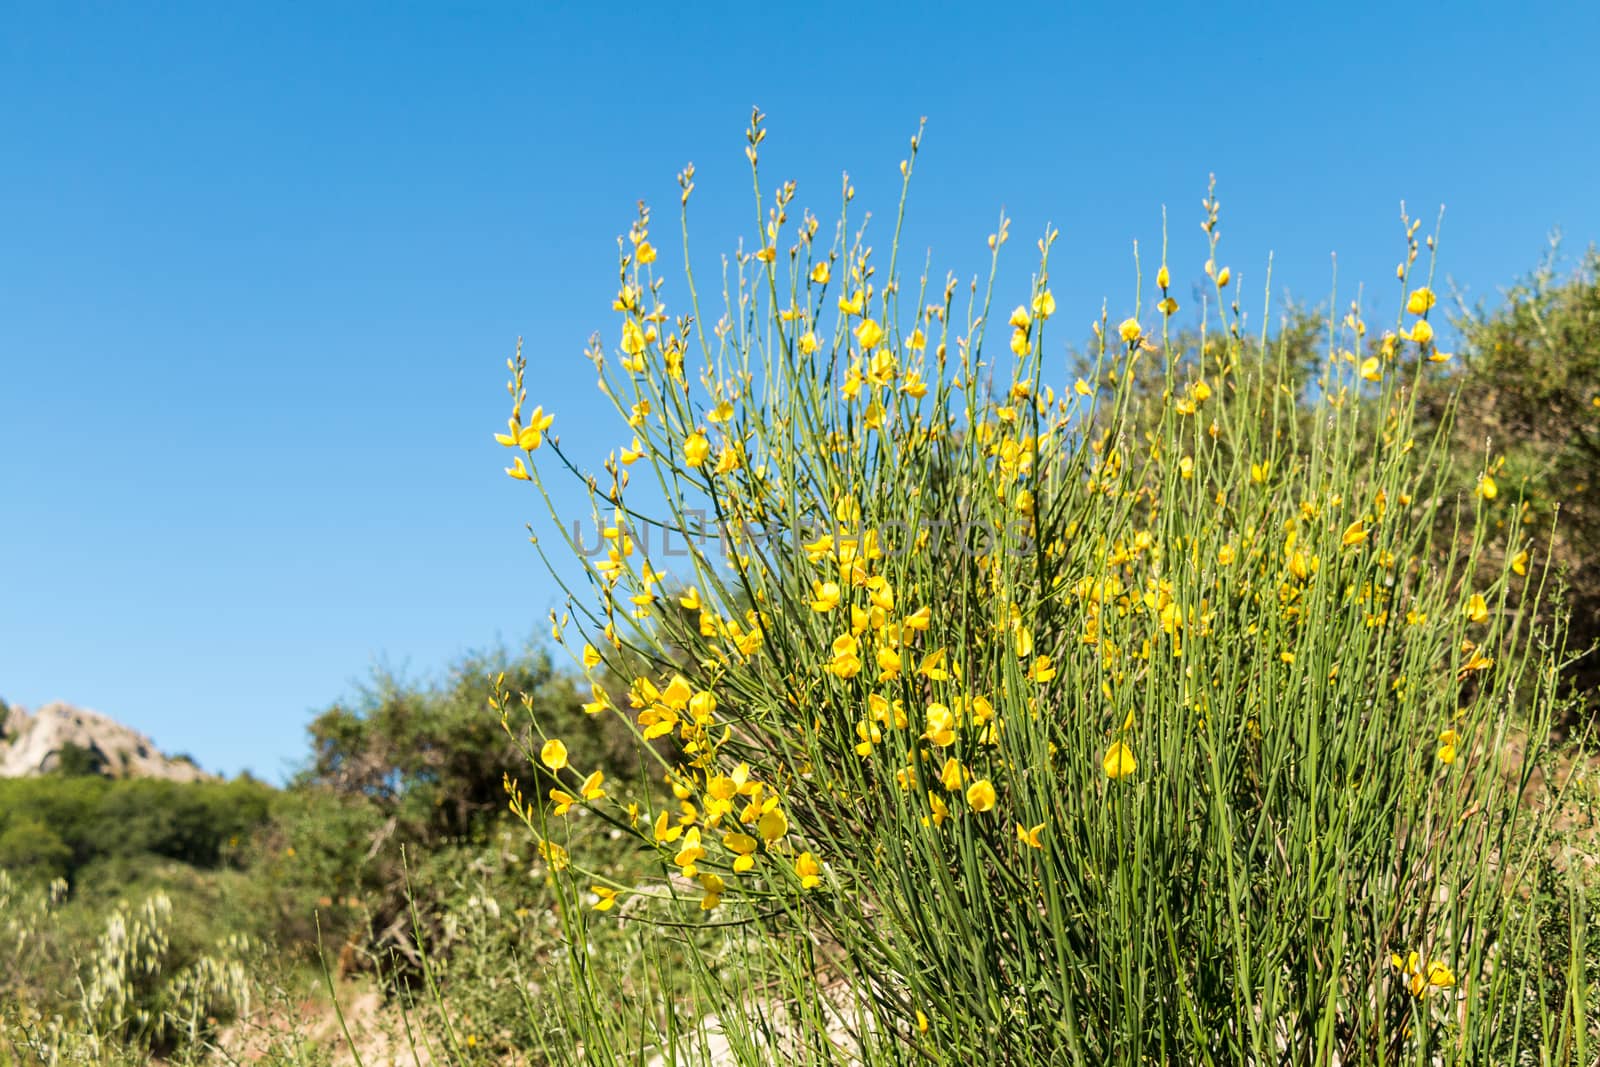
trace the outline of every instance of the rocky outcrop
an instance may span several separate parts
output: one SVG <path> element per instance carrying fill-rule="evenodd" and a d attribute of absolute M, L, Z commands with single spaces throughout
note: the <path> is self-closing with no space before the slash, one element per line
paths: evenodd
<path fill-rule="evenodd" d="M 48 704 L 33 713 L 11 706 L 0 722 L 0 777 L 24 777 L 52 773 L 68 763 L 75 771 L 99 773 L 114 778 L 154 778 L 183 782 L 212 778 L 186 758 L 171 758 L 159 751 L 149 737 L 96 712 L 57 702 Z"/>

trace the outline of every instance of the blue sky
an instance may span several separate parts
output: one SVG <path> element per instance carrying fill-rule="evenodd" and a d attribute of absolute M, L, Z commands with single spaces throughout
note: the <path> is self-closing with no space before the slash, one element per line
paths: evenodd
<path fill-rule="evenodd" d="M 1394 313 L 1400 200 L 1430 222 L 1445 204 L 1441 270 L 1477 300 L 1533 267 L 1557 225 L 1573 251 L 1600 237 L 1600 85 L 1590 73 L 1600 22 L 1596 5 L 1336 7 L 1106 5 L 1004 10 L 1001 5 L 762 5 L 6 4 L 0 38 L 0 697 L 30 707 L 57 698 L 103 710 L 217 770 L 280 777 L 303 755 L 305 722 L 383 661 L 425 679 L 466 650 L 540 635 L 555 592 L 522 528 L 540 514 L 534 496 L 502 476 L 503 361 L 524 335 L 542 401 L 570 449 L 595 461 L 624 437 L 599 414 L 583 347 L 592 331 L 613 328 L 616 244 L 641 197 L 655 205 L 664 261 L 677 262 L 675 173 L 694 161 L 696 261 L 708 265 L 754 227 L 742 133 L 753 103 L 767 113 L 766 180 L 798 179 L 799 203 L 832 220 L 843 170 L 880 221 L 892 217 L 900 157 L 920 115 L 930 120 L 907 223 L 913 263 L 932 248 L 935 278 L 976 272 L 1002 206 L 1013 220 L 1007 284 L 1024 290 L 1033 242 L 1048 222 L 1062 230 L 1051 274 L 1062 312 L 1082 336 L 1104 300 L 1117 318 L 1132 305 L 1132 242 L 1155 254 L 1165 204 L 1180 294 L 1204 261 L 1199 204 L 1209 172 L 1219 175 L 1224 260 L 1258 298 L 1272 252 L 1274 298 L 1326 301 L 1337 251 L 1342 303 L 1362 280 L 1377 318 Z"/>

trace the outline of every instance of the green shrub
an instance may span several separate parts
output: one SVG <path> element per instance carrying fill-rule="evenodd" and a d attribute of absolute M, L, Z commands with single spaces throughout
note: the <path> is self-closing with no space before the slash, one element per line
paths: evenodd
<path fill-rule="evenodd" d="M 415 979 L 423 950 L 444 951 L 447 902 L 456 884 L 508 818 L 506 781 L 530 777 L 519 739 L 509 734 L 491 703 L 497 678 L 521 692 L 544 719 L 576 725 L 585 719 L 571 679 L 555 673 L 546 655 L 530 650 L 515 655 L 503 649 L 464 657 L 439 682 L 409 683 L 381 670 L 355 700 L 332 705 L 311 723 L 312 756 L 291 789 L 278 799 L 271 831 L 260 842 L 263 875 L 284 890 L 282 926 L 300 944 L 313 940 L 318 917 L 331 947 L 348 965 L 396 967 L 400 979 Z M 615 727 L 595 733 L 578 748 L 592 765 L 611 766 L 632 757 L 628 732 Z"/>
<path fill-rule="evenodd" d="M 1548 561 L 1554 574 L 1568 587 L 1572 644 L 1581 651 L 1600 641 L 1600 569 L 1593 565 L 1600 552 L 1600 309 L 1600 251 L 1590 247 L 1569 274 L 1557 273 L 1555 243 L 1537 270 L 1507 289 L 1502 303 L 1462 310 L 1455 320 L 1462 337 L 1459 359 L 1448 365 L 1453 372 L 1441 382 L 1435 377 L 1421 395 L 1425 414 L 1435 420 L 1449 407 L 1455 483 L 1467 494 L 1487 484 L 1516 505 L 1498 507 L 1487 545 L 1493 556 L 1511 558 L 1517 571 L 1538 570 Z M 1571 674 L 1581 693 L 1600 683 L 1600 658 L 1590 654 Z M 1444 542 L 1460 541 L 1454 528 L 1440 532 Z M 1450 400 L 1455 389 L 1461 390 L 1459 404 Z"/>
<path fill-rule="evenodd" d="M 71 848 L 48 826 L 34 818 L 23 815 L 6 820 L 5 828 L 0 833 L 0 869 L 15 872 L 27 878 L 36 878 L 46 882 L 63 877 L 69 872 L 73 853 Z"/>
<path fill-rule="evenodd" d="M 179 783 L 148 779 L 111 780 L 97 776 L 52 776 L 0 780 L 0 835 L 9 835 L 16 827 L 31 823 L 45 826 L 70 852 L 60 873 L 72 880 L 80 869 L 105 857 L 154 855 L 206 868 L 222 864 L 232 842 L 236 844 L 267 821 L 273 789 L 249 779 Z"/>

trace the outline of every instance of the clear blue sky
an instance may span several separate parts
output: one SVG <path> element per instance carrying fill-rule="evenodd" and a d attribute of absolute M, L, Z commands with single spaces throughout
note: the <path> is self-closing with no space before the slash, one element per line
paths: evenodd
<path fill-rule="evenodd" d="M 1272 251 L 1276 294 L 1324 301 L 1336 250 L 1343 294 L 1364 279 L 1377 311 L 1393 313 L 1401 198 L 1429 221 L 1446 204 L 1442 269 L 1483 300 L 1534 264 L 1556 225 L 1575 249 L 1600 237 L 1600 85 L 1591 72 L 1600 29 L 1597 5 L 1328 6 L 1106 5 L 1107 16 L 1066 5 L 1009 14 L 1003 5 L 917 5 L 889 14 L 867 5 L 199 4 L 5 4 L 0 31 L 0 696 L 31 707 L 57 697 L 108 712 L 216 770 L 278 777 L 304 753 L 304 723 L 382 660 L 427 678 L 464 650 L 541 634 L 554 591 L 521 527 L 539 514 L 533 495 L 500 475 L 503 363 L 521 333 L 537 372 L 534 388 L 570 447 L 595 460 L 623 437 L 597 425 L 585 340 L 614 326 L 615 248 L 640 197 L 656 205 L 664 261 L 677 261 L 675 172 L 695 162 L 697 248 L 710 262 L 752 224 L 742 133 L 752 103 L 768 113 L 767 179 L 798 178 L 801 203 L 832 219 L 841 170 L 855 176 L 860 205 L 891 216 L 899 159 L 920 115 L 930 120 L 912 203 L 911 247 L 934 249 L 935 274 L 974 272 L 1002 204 L 1014 220 L 1010 278 L 1021 293 L 1034 241 L 1048 220 L 1060 227 L 1053 288 L 1080 337 L 1104 299 L 1119 318 L 1131 301 L 1131 242 L 1158 248 L 1161 206 L 1171 210 L 1175 277 L 1187 285 L 1204 259 L 1198 223 L 1207 173 L 1220 177 L 1224 259 L 1256 294 Z"/>

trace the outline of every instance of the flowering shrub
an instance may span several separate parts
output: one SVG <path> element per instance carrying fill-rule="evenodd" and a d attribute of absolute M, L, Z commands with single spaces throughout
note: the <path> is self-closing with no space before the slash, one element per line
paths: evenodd
<path fill-rule="evenodd" d="M 1447 437 L 1417 430 L 1414 383 L 1443 361 L 1416 224 L 1406 226 L 1399 321 L 1372 341 L 1358 305 L 1328 323 L 1319 379 L 1303 394 L 1288 388 L 1268 338 L 1248 339 L 1219 254 L 1218 201 L 1206 199 L 1208 297 L 1193 347 L 1178 343 L 1179 305 L 1167 262 L 1122 312 L 1095 323 L 1091 370 L 1061 381 L 1050 231 L 1026 292 L 900 276 L 897 234 L 886 264 L 852 225 L 851 189 L 831 239 L 785 183 L 773 192 L 755 252 L 739 255 L 721 307 L 707 315 L 686 254 L 683 293 L 672 292 L 643 207 L 623 248 L 615 322 L 590 351 L 620 444 L 595 471 L 561 447 L 558 416 L 529 403 L 524 356 L 510 360 L 509 476 L 538 488 L 571 552 L 588 560 L 592 582 L 554 622 L 593 682 L 589 714 L 623 720 L 637 739 L 643 779 L 623 784 L 571 761 L 563 738 L 536 735 L 527 755 L 559 781 L 544 797 L 510 791 L 564 893 L 573 993 L 550 999 L 569 1031 L 555 1058 L 609 1064 L 654 1048 L 664 1060 L 749 1062 L 1234 1063 L 1518 1062 L 1542 1045 L 1552 1062 L 1581 1063 L 1593 1020 L 1581 989 L 1557 1005 L 1496 960 L 1531 941 L 1526 872 L 1548 849 L 1548 810 L 1521 805 L 1547 737 L 1560 635 L 1530 626 L 1542 586 L 1514 551 L 1494 570 L 1433 547 Z M 581 810 L 657 855 L 659 878 L 622 885 L 595 874 L 569 836 Z M 622 920 L 653 930 L 626 980 L 581 951 L 592 926 Z M 604 541 L 596 555 L 551 504 L 547 478 L 579 478 Z M 1512 493 L 1479 491 L 1465 532 L 1480 543 Z M 756 186 L 764 130 L 756 114 L 746 140 Z M 694 187 L 692 166 L 679 176 L 685 220 Z M 1010 235 L 1004 221 L 988 242 L 996 262 Z M 501 685 L 496 701 L 509 723 L 517 697 Z M 689 964 L 661 967 L 669 943 Z M 921 132 L 901 170 L 909 184 Z"/>

